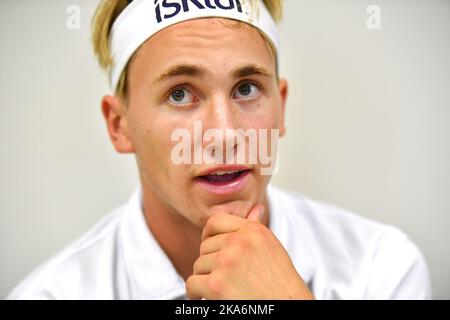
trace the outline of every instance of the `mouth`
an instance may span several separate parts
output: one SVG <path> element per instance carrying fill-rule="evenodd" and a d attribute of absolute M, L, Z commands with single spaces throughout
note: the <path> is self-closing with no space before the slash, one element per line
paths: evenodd
<path fill-rule="evenodd" d="M 232 171 L 218 171 L 207 175 L 201 176 L 198 178 L 210 184 L 221 185 L 231 183 L 236 180 L 242 175 L 250 171 L 251 170 L 236 170 Z"/>
<path fill-rule="evenodd" d="M 220 168 L 216 169 L 210 170 L 206 173 L 202 174 L 194 179 L 209 192 L 221 195 L 233 193 L 240 191 L 245 185 L 251 172 L 251 170 L 247 168 Z"/>

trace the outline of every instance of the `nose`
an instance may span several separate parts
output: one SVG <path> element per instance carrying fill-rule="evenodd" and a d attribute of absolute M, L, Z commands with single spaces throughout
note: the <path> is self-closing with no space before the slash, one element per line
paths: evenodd
<path fill-rule="evenodd" d="M 232 129 L 232 130 L 237 128 L 238 114 L 238 110 L 234 107 L 232 102 L 230 98 L 224 97 L 216 97 L 207 107 L 205 113 L 204 122 L 205 120 L 204 129 L 215 129 L 222 130 Z"/>
<path fill-rule="evenodd" d="M 232 99 L 225 96 L 214 97 L 206 107 L 205 113 L 203 119 L 204 139 L 203 146 L 214 159 L 223 163 L 228 163 L 227 155 L 234 155 L 239 147 L 234 135 L 235 130 L 241 128 L 239 127 L 240 119 L 239 110 L 234 105 Z M 214 141 L 212 141 L 212 136 L 214 137 Z"/>

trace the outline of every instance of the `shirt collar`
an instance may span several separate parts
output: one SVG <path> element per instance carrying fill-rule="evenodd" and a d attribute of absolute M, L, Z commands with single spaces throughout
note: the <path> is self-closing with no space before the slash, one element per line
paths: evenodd
<path fill-rule="evenodd" d="M 285 192 L 269 184 L 267 190 L 268 200 L 270 208 L 270 214 L 269 227 L 288 253 L 297 271 L 307 285 L 311 287 L 315 268 L 315 263 L 314 254 L 311 249 L 314 245 L 311 234 L 311 230 L 307 227 L 303 220 L 303 209 Z M 301 197 L 296 197 L 295 200 L 302 201 Z"/>
<path fill-rule="evenodd" d="M 176 299 L 185 296 L 185 287 L 183 278 L 177 272 L 170 260 L 161 248 L 148 227 L 144 215 L 142 205 L 142 190 L 139 186 L 127 204 L 126 211 L 126 222 L 124 230 L 125 257 L 129 276 L 131 294 L 133 299 Z"/>
<path fill-rule="evenodd" d="M 130 292 L 133 299 L 184 299 L 186 295 L 184 280 L 178 273 L 168 257 L 162 249 L 147 226 L 142 207 L 142 189 L 138 187 L 126 205 L 125 221 L 123 231 L 124 237 L 125 261 L 129 277 Z M 306 283 L 310 282 L 312 278 L 314 267 L 311 253 L 308 249 L 308 243 L 300 230 L 294 230 L 287 216 L 287 210 L 292 210 L 280 198 L 281 194 L 279 190 L 269 185 L 267 189 L 270 209 L 270 218 L 269 227 L 289 254 L 296 268 Z"/>

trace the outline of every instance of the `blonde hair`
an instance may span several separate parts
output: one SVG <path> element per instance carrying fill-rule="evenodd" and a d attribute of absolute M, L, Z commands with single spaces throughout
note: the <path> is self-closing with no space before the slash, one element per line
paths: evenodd
<path fill-rule="evenodd" d="M 92 38 L 94 50 L 100 65 L 103 69 L 109 72 L 112 65 L 113 61 L 109 47 L 109 38 L 112 26 L 119 15 L 132 0 L 101 0 L 101 1 L 96 10 L 92 20 Z M 283 5 L 283 0 L 264 0 L 265 5 L 276 23 L 281 22 Z M 126 77 L 128 68 L 127 66 L 122 73 L 116 89 L 116 94 L 121 97 L 126 97 L 127 89 L 127 81 Z M 256 0 L 245 0 L 250 1 L 254 4 Z M 271 47 L 275 54 L 275 50 Z"/>

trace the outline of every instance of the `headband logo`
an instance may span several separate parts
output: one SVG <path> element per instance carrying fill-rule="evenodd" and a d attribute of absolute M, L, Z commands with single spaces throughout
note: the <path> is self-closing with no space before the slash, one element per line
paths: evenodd
<path fill-rule="evenodd" d="M 163 20 L 172 18 L 178 15 L 181 11 L 188 12 L 194 5 L 198 10 L 208 9 L 236 10 L 240 13 L 243 13 L 242 6 L 240 0 L 164 0 L 159 3 L 159 0 L 155 0 L 155 10 L 156 18 L 158 23 L 162 22 Z"/>

